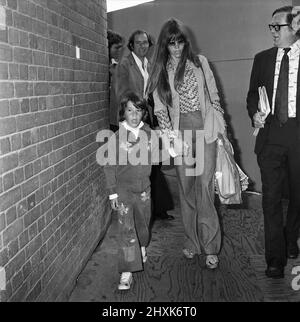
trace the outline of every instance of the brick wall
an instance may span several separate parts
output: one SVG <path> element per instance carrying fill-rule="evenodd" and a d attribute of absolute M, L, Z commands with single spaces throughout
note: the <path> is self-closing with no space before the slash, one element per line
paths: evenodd
<path fill-rule="evenodd" d="M 103 183 L 103 173 L 95 161 L 95 152 L 98 146 L 95 140 L 97 131 L 107 126 L 107 79 L 106 0 L 0 0 L 0 207 L 0 267 L 6 268 L 6 291 L 0 291 L 1 301 L 62 301 L 66 299 L 74 284 L 77 276 L 106 230 L 110 219 Z M 76 46 L 80 47 L 80 59 L 76 58 Z"/>

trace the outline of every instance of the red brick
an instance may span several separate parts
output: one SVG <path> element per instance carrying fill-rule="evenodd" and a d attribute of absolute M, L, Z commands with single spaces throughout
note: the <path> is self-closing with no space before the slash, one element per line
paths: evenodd
<path fill-rule="evenodd" d="M 32 270 L 31 263 L 30 261 L 27 261 L 22 268 L 22 271 L 24 279 L 25 280 L 29 274 L 30 274 Z"/>
<path fill-rule="evenodd" d="M 37 189 L 38 189 L 39 185 L 38 175 L 24 182 L 21 187 L 22 191 L 22 196 L 25 197 L 27 196 Z"/>
<path fill-rule="evenodd" d="M 4 80 L 7 79 L 8 79 L 8 64 L 6 63 L 0 63 L 0 79 Z"/>
<path fill-rule="evenodd" d="M 0 119 L 0 136 L 3 136 L 16 132 L 16 121 L 15 117 L 11 117 L 7 118 L 4 118 Z"/>
<path fill-rule="evenodd" d="M 0 117 L 4 117 L 9 116 L 9 101 L 7 100 L 3 100 L 1 101 L 0 102 Z"/>
<path fill-rule="evenodd" d="M 32 52 L 30 49 L 15 47 L 14 50 L 14 61 L 18 63 L 21 63 L 32 64 Z"/>
<path fill-rule="evenodd" d="M 0 140 L 0 154 L 2 154 L 3 155 L 8 153 L 11 152 L 11 148 L 10 141 L 8 137 L 1 139 Z"/>
<path fill-rule="evenodd" d="M 31 131 L 25 131 L 27 132 L 23 132 L 22 135 L 22 147 L 24 148 L 32 144 L 31 133 Z"/>
<path fill-rule="evenodd" d="M 33 176 L 33 163 L 31 163 L 25 166 L 25 178 L 26 180 Z"/>
<path fill-rule="evenodd" d="M 28 70 L 28 66 L 26 65 L 20 65 L 20 79 L 23 80 L 28 80 L 28 76 L 29 74 Z"/>
<path fill-rule="evenodd" d="M 42 67 L 38 67 L 38 71 L 37 76 L 39 81 L 47 80 L 46 79 L 46 68 Z"/>
<path fill-rule="evenodd" d="M 30 110 L 29 99 L 22 99 L 20 103 L 22 104 L 20 104 L 21 106 L 21 112 L 24 113 L 28 113 Z"/>
<path fill-rule="evenodd" d="M 1 158 L 0 159 L 0 174 L 4 174 L 3 173 L 13 169 L 17 167 L 18 165 L 18 155 L 17 153 L 13 153 L 5 156 Z"/>
<path fill-rule="evenodd" d="M 16 46 L 20 45 L 20 39 L 18 30 L 11 28 L 9 28 L 8 35 L 8 40 L 10 45 Z"/>
<path fill-rule="evenodd" d="M 5 215 L 4 213 L 0 213 L 0 232 L 4 230 L 6 226 Z"/>
<path fill-rule="evenodd" d="M 0 56 L 2 61 L 12 61 L 12 48 L 8 45 L 4 44 L 0 44 Z"/>
<path fill-rule="evenodd" d="M 42 186 L 47 183 L 53 179 L 53 168 L 50 168 L 45 171 L 41 172 L 39 176 L 40 184 Z"/>
<path fill-rule="evenodd" d="M 8 172 L 10 173 L 4 174 L 3 179 L 3 185 L 4 191 L 8 190 L 14 186 L 14 177 L 13 172 Z"/>
<path fill-rule="evenodd" d="M 42 245 L 42 239 L 41 235 L 38 235 L 30 242 L 29 243 L 26 247 L 25 252 L 26 250 L 26 258 L 30 258 Z"/>
<path fill-rule="evenodd" d="M 20 79 L 20 75 L 19 64 L 18 64 L 13 63 L 9 64 L 9 78 L 13 80 L 17 80 Z"/>
<path fill-rule="evenodd" d="M 25 299 L 26 295 L 28 292 L 28 288 L 27 283 L 24 283 L 12 296 L 9 301 L 12 302 L 23 302 Z"/>
<path fill-rule="evenodd" d="M 1 250 L 0 253 L 0 258 L 1 266 L 5 266 L 8 262 L 9 261 L 8 250 L 9 249 L 5 248 Z"/>
<path fill-rule="evenodd" d="M 47 58 L 45 53 L 40 51 L 33 51 L 33 64 L 36 65 L 43 65 L 43 66 L 47 65 Z"/>
<path fill-rule="evenodd" d="M 39 217 L 38 224 L 38 232 L 40 233 L 45 227 L 45 218 L 44 216 L 40 218 Z"/>
<path fill-rule="evenodd" d="M 0 91 L 0 99 L 13 97 L 14 95 L 14 87 L 13 83 L 9 82 L 1 82 Z"/>
<path fill-rule="evenodd" d="M 24 130 L 32 128 L 34 125 L 35 115 L 31 113 L 32 114 L 26 114 L 18 116 L 16 118 L 17 127 L 18 131 L 24 131 Z"/>
<path fill-rule="evenodd" d="M 20 108 L 19 99 L 14 99 L 16 100 L 10 100 L 9 104 L 10 106 L 9 105 L 10 110 L 10 114 L 13 115 L 20 114 Z"/>
<path fill-rule="evenodd" d="M 19 239 L 20 250 L 21 249 L 25 247 L 23 246 L 26 246 L 28 244 L 29 240 L 29 236 L 28 229 L 24 231 L 20 234 Z"/>
<path fill-rule="evenodd" d="M 37 20 L 33 20 L 32 23 L 32 27 L 33 33 L 38 34 L 43 36 L 47 36 L 47 24 L 43 22 Z"/>
<path fill-rule="evenodd" d="M 18 13 L 14 11 L 13 14 L 13 16 L 14 26 L 19 29 L 31 32 L 32 30 L 32 20 L 31 18 L 24 15 Z"/>
<path fill-rule="evenodd" d="M 37 159 L 39 160 L 34 161 L 33 169 L 34 173 L 34 175 L 38 174 L 41 170 L 42 168 L 41 163 L 41 159 Z"/>
<path fill-rule="evenodd" d="M 49 94 L 49 87 L 48 83 L 44 82 L 38 82 L 40 83 L 35 83 L 34 88 L 34 95 L 37 96 L 44 96 Z"/>
<path fill-rule="evenodd" d="M 15 221 L 3 231 L 3 242 L 5 247 L 8 243 L 16 238 L 22 233 L 23 229 L 23 222 L 22 218 L 20 218 Z"/>
<path fill-rule="evenodd" d="M 26 298 L 26 301 L 29 302 L 33 302 L 37 299 L 40 294 L 42 290 L 41 281 L 38 281 L 37 283 L 31 291 Z"/>
<path fill-rule="evenodd" d="M 8 211 L 6 213 L 6 221 L 7 225 L 9 225 L 14 221 L 17 219 L 17 212 L 16 207 L 15 205 L 8 209 Z"/>
<path fill-rule="evenodd" d="M 44 20 L 44 8 L 40 6 L 36 6 L 36 10 L 37 18 L 40 20 Z"/>
<path fill-rule="evenodd" d="M 19 168 L 15 170 L 14 173 L 14 177 L 15 183 L 16 185 L 22 182 L 22 180 L 23 182 L 25 178 L 24 173 L 24 168 Z"/>
<path fill-rule="evenodd" d="M 8 254 L 10 258 L 12 258 L 17 254 L 19 250 L 18 244 L 18 240 L 17 238 L 15 239 L 14 240 L 9 242 L 7 246 L 8 250 Z"/>
<path fill-rule="evenodd" d="M 31 83 L 27 82 L 19 82 L 15 84 L 15 87 L 16 97 L 26 97 L 33 96 L 33 85 Z"/>
<path fill-rule="evenodd" d="M 29 39 L 28 32 L 24 31 L 21 30 L 20 33 L 20 46 L 23 47 L 29 47 Z M 31 57 L 30 58 L 31 60 Z"/>
<path fill-rule="evenodd" d="M 30 241 L 36 236 L 38 232 L 38 228 L 36 223 L 33 223 L 29 228 L 29 239 Z"/>
<path fill-rule="evenodd" d="M 12 9 L 16 10 L 17 8 L 17 0 L 7 0 L 7 6 Z"/>
<path fill-rule="evenodd" d="M 35 160 L 37 157 L 37 151 L 36 146 L 30 146 L 24 149 L 19 152 L 19 163 L 20 165 L 24 165 Z"/>
<path fill-rule="evenodd" d="M 28 209 L 27 208 L 27 200 L 25 199 L 18 203 L 17 208 L 18 218 L 22 217 L 23 215 L 27 213 Z"/>

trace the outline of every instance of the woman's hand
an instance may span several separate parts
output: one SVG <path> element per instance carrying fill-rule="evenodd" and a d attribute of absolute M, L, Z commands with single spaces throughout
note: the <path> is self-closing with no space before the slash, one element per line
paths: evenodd
<path fill-rule="evenodd" d="M 182 155 L 187 156 L 188 154 L 189 149 L 189 145 L 180 138 L 176 137 L 173 140 L 173 144 L 174 152 L 178 155 Z"/>

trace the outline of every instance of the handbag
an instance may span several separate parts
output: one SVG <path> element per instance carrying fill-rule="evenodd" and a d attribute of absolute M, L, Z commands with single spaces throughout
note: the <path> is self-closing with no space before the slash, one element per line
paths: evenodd
<path fill-rule="evenodd" d="M 236 163 L 234 159 L 234 153 L 233 148 L 230 142 L 227 137 L 223 135 L 219 135 L 217 142 L 216 171 L 215 169 L 215 183 L 216 193 L 218 194 L 221 204 L 242 204 L 242 199 L 241 192 L 248 188 L 248 177 L 240 168 Z"/>

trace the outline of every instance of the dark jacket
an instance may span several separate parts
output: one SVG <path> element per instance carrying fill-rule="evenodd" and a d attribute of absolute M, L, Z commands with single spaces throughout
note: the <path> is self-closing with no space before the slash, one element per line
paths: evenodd
<path fill-rule="evenodd" d="M 249 89 L 247 97 L 247 107 L 248 113 L 252 122 L 253 116 L 258 110 L 258 102 L 259 100 L 258 87 L 265 86 L 266 88 L 268 98 L 271 108 L 272 102 L 273 91 L 274 83 L 274 77 L 277 53 L 278 49 L 277 47 L 273 47 L 273 48 L 263 51 L 257 54 L 254 59 L 251 75 Z M 272 117 L 271 112 L 266 119 L 264 127 L 259 130 L 259 133 L 256 139 L 255 149 L 255 153 L 258 154 L 260 153 L 267 139 L 271 121 Z M 298 71 L 296 102 L 296 114 L 298 126 L 298 135 L 300 138 L 300 92 L 299 88 L 300 84 L 300 74 Z"/>

